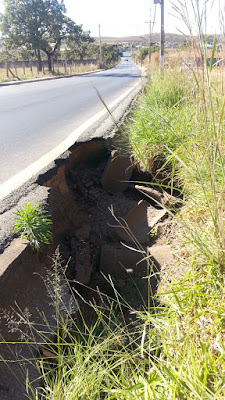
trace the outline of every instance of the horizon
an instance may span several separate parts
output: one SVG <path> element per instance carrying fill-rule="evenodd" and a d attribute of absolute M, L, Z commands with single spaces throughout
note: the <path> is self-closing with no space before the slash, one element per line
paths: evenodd
<path fill-rule="evenodd" d="M 144 0 L 138 3 L 134 0 L 131 4 L 130 0 L 115 0 L 106 4 L 105 0 L 87 0 L 77 3 L 72 0 L 64 0 L 67 11 L 67 16 L 74 20 L 76 24 L 82 25 L 85 31 L 89 31 L 93 37 L 98 37 L 98 26 L 101 25 L 101 33 L 102 37 L 113 37 L 117 38 L 135 36 L 135 37 L 149 35 L 149 20 L 155 21 L 153 25 L 152 34 L 158 34 L 160 31 L 160 5 L 153 5 L 153 0 Z M 219 7 L 225 15 L 225 0 L 207 0 L 207 34 L 213 35 L 222 33 L 224 29 L 224 20 L 222 16 L 219 12 Z M 189 35 L 183 21 L 179 17 L 173 9 L 172 5 L 173 1 L 165 0 L 165 34 Z M 190 0 L 186 0 L 188 11 L 189 9 L 190 19 L 192 18 Z M 4 12 L 3 0 L 0 0 L 0 12 Z M 203 12 L 205 0 L 199 0 Z M 203 19 L 203 27 L 205 28 Z"/>
<path fill-rule="evenodd" d="M 132 4 L 129 0 L 115 0 L 106 4 L 105 0 L 96 0 L 94 3 L 90 0 L 83 0 L 82 3 L 76 3 L 72 0 L 65 0 L 65 4 L 67 9 L 67 15 L 73 19 L 77 23 L 83 25 L 84 30 L 89 30 L 93 36 L 98 37 L 98 25 L 101 24 L 101 35 L 104 37 L 118 37 L 141 36 L 149 34 L 149 20 L 155 21 L 152 33 L 160 33 L 160 4 L 153 5 L 153 0 L 144 0 L 140 2 L 133 0 Z M 172 1 L 165 0 L 165 33 L 188 35 L 188 31 L 183 21 L 180 20 L 179 16 L 173 9 Z M 219 0 L 219 3 L 214 0 L 207 0 L 207 33 L 214 34 L 219 33 L 222 21 L 218 22 L 219 18 L 219 8 L 224 11 L 225 9 L 225 0 Z M 190 0 L 186 0 L 188 10 L 191 20 L 193 16 L 191 9 Z M 201 7 L 203 13 L 205 0 L 199 0 Z"/>

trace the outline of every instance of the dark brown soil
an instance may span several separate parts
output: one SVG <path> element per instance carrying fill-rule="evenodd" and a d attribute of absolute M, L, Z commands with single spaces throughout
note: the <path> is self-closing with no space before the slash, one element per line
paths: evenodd
<path fill-rule="evenodd" d="M 66 267 L 66 273 L 72 289 L 78 291 L 87 303 L 94 301 L 98 304 L 120 296 L 120 300 L 123 305 L 123 312 L 128 324 L 135 319 L 135 314 L 131 311 L 147 309 L 153 305 L 152 297 L 159 287 L 161 277 L 161 266 L 165 279 L 170 275 L 171 261 L 167 248 L 161 256 L 155 260 L 149 255 L 151 246 L 164 246 L 169 244 L 173 241 L 174 233 L 172 222 L 169 218 L 165 219 L 156 226 L 149 236 L 147 243 L 141 246 L 130 244 L 133 250 L 124 246 L 115 234 L 115 228 L 144 196 L 134 188 L 134 183 L 131 182 L 127 190 L 122 193 L 111 193 L 104 190 L 101 184 L 101 179 L 110 155 L 108 149 L 101 150 L 97 157 L 91 158 L 86 162 L 77 162 L 74 167 L 68 169 L 65 181 L 65 169 L 59 169 L 58 175 L 47 183 L 51 187 L 49 204 L 53 218 L 53 225 L 55 237 L 55 242 L 47 248 L 45 253 L 31 257 L 27 248 L 27 254 L 26 269 L 22 263 L 9 287 L 4 299 L 1 293 L 2 305 L 5 310 L 14 308 L 17 302 L 22 310 L 27 307 L 32 310 L 34 320 L 37 313 L 36 307 L 41 306 L 41 300 L 46 303 L 50 300 L 44 293 L 46 290 L 44 281 L 40 276 L 44 278 L 52 263 L 51 258 L 58 244 L 62 262 L 62 267 Z M 5 395 L 1 398 L 9 400 L 25 398 L 19 393 L 24 393 L 25 389 L 21 391 L 20 382 L 16 385 L 6 366 L 1 364 Z M 17 334 L 6 332 L 7 326 L 1 331 L 6 340 L 14 342 L 20 341 Z M 151 181 L 151 177 L 144 176 L 136 169 L 131 181 Z M 19 358 L 10 354 L 11 350 L 6 349 L 3 358 Z M 79 154 L 83 154 L 86 148 L 79 147 Z M 145 198 L 151 205 L 158 207 L 155 203 Z M 18 367 L 15 363 L 15 372 L 19 377 Z M 142 249 L 142 254 L 136 251 L 137 247 Z M 6 383 L 12 381 L 12 387 Z M 0 393 L 4 391 L 0 386 Z M 113 262 L 113 256 L 117 261 Z M 43 290 L 39 290 L 42 284 Z M 103 294 L 99 295 L 96 290 Z"/>
<path fill-rule="evenodd" d="M 97 287 L 104 294 L 115 297 L 114 289 L 102 273 L 104 261 L 101 256 L 104 246 L 115 246 L 120 251 L 119 247 L 123 250 L 123 245 L 115 237 L 114 232 L 119 220 L 123 219 L 128 213 L 143 197 L 134 187 L 133 182 L 124 193 L 109 193 L 102 188 L 101 179 L 110 154 L 106 150 L 99 158 L 75 167 L 66 174 L 67 183 L 73 195 L 74 201 L 79 208 L 88 218 L 79 228 L 72 231 L 61 241 L 59 249 L 65 264 L 67 263 L 67 276 L 72 286 L 82 294 L 87 301 L 93 297 Z M 151 258 L 138 264 L 135 250 L 130 250 L 129 258 L 133 259 L 133 263 L 130 267 L 132 273 L 125 273 L 122 265 L 120 271 L 116 270 L 112 275 L 112 280 L 122 299 L 129 304 L 131 308 L 140 310 L 152 305 L 152 297 L 158 287 L 160 279 L 160 266 L 153 265 Z M 168 219 L 159 225 L 148 245 L 169 244 L 173 238 L 171 220 Z M 133 176 L 138 181 L 146 181 L 147 175 L 135 170 Z M 77 271 L 77 263 L 79 271 L 80 267 L 86 274 L 86 269 L 91 273 L 89 282 L 85 281 L 85 277 Z M 80 253 L 85 253 L 81 261 L 87 265 L 80 265 Z M 143 252 L 148 253 L 147 246 L 143 246 Z M 157 206 L 152 200 L 148 202 Z M 81 286 L 77 281 L 81 280 Z M 152 177 L 148 176 L 149 182 Z M 107 254 L 106 258 L 111 256 Z"/>

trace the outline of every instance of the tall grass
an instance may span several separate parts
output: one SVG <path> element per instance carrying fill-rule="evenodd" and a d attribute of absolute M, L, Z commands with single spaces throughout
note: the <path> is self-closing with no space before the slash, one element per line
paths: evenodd
<path fill-rule="evenodd" d="M 62 292 L 58 284 L 60 279 L 56 273 L 52 287 L 52 298 L 57 310 L 57 322 L 54 338 L 44 341 L 43 327 L 39 334 L 34 324 L 27 322 L 33 333 L 32 340 L 38 334 L 42 341 L 36 362 L 42 379 L 38 390 L 30 389 L 29 399 L 58 400 L 79 400 L 114 399 L 122 400 L 165 399 L 204 399 L 223 400 L 225 395 L 224 367 L 225 363 L 224 332 L 224 299 L 225 293 L 223 284 L 214 281 L 208 273 L 197 272 L 193 264 L 188 274 L 181 280 L 156 295 L 154 307 L 143 303 L 143 312 L 132 309 L 127 302 L 117 291 L 111 281 L 115 296 L 110 297 L 97 290 L 92 296 L 96 299 L 88 303 L 80 296 L 80 307 L 75 314 L 68 309 L 66 318 L 62 316 L 61 311 L 64 306 Z M 153 272 L 146 256 L 146 268 L 150 270 L 149 283 L 149 293 L 151 293 L 150 278 Z M 127 316 L 136 314 L 136 318 L 132 324 Z M 60 262 L 57 258 L 56 272 L 61 270 Z M 159 296 L 165 303 L 157 306 Z M 81 304 L 86 303 L 85 309 Z M 18 318 L 24 320 L 20 314 Z"/>
<path fill-rule="evenodd" d="M 194 57 L 201 56 L 203 64 L 200 68 L 196 66 L 187 71 L 171 70 L 153 76 L 141 97 L 139 107 L 135 110 L 127 128 L 130 151 L 142 167 L 152 173 L 154 185 L 170 186 L 172 190 L 175 183 L 183 193 L 183 206 L 175 217 L 177 232 L 177 253 L 179 257 L 181 278 L 175 280 L 172 271 L 168 271 L 168 278 L 173 278 L 172 284 L 165 277 L 151 303 L 143 305 L 143 311 L 134 310 L 119 294 L 113 285 L 115 297 L 106 299 L 100 292 L 101 303 L 92 303 L 93 316 L 78 313 L 76 317 L 68 312 L 68 317 L 57 324 L 56 339 L 47 345 L 48 357 L 40 356 L 38 363 L 43 383 L 41 398 L 47 400 L 72 400 L 76 399 L 89 400 L 115 399 L 120 400 L 225 400 L 225 313 L 224 250 L 225 246 L 224 223 L 224 185 L 225 181 L 224 156 L 225 105 L 224 92 L 224 68 L 207 66 L 199 3 L 192 0 L 200 40 L 192 41 Z M 192 32 L 184 2 L 178 1 L 180 13 Z M 153 272 L 146 254 L 146 270 L 149 270 L 149 293 L 151 293 L 150 277 Z M 137 315 L 134 324 L 130 324 L 124 316 L 130 313 Z M 162 182 L 162 171 L 166 171 L 167 180 Z M 31 399 L 39 398 L 34 391 Z"/>

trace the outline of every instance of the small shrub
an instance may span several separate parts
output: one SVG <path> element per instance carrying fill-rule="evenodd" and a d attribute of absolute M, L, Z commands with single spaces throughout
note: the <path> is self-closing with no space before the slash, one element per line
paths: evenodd
<path fill-rule="evenodd" d="M 25 205 L 24 209 L 20 209 L 15 212 L 16 217 L 14 220 L 16 223 L 14 228 L 14 232 L 21 232 L 21 239 L 27 239 L 29 242 L 32 250 L 40 251 L 41 245 L 50 243 L 52 237 L 51 228 L 52 222 L 50 218 L 46 216 L 43 210 L 38 208 L 40 204 L 38 204 L 32 207 L 32 202 Z"/>

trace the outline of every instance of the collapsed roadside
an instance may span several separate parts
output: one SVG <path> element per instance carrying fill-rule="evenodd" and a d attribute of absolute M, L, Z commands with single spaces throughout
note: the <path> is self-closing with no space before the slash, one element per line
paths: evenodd
<path fill-rule="evenodd" d="M 152 293 L 152 284 L 148 286 L 149 296 L 141 309 L 135 309 L 135 303 L 130 307 L 119 295 L 119 287 L 126 293 L 126 281 L 110 282 L 114 294 L 107 295 L 107 301 L 103 301 L 106 311 L 93 301 L 92 306 L 98 319 L 91 327 L 85 323 L 83 329 L 77 327 L 78 321 L 68 328 L 67 322 L 58 328 L 55 342 L 44 348 L 39 356 L 43 380 L 43 399 L 70 398 L 80 395 L 96 398 L 142 399 L 145 394 L 147 398 L 170 399 L 223 399 L 225 395 L 222 371 L 225 363 L 223 346 L 224 334 L 224 205 L 223 197 L 224 185 L 224 106 L 220 101 L 224 89 L 219 77 L 211 72 L 211 79 L 202 79 L 204 71 L 197 70 L 197 82 L 190 73 L 175 70 L 155 75 L 142 95 L 138 106 L 115 143 L 118 148 L 125 148 L 140 167 L 144 178 L 133 179 L 156 203 L 161 210 L 165 210 L 173 219 L 173 245 L 176 261 L 164 274 L 156 293 Z M 96 201 L 97 192 L 93 188 L 94 175 L 85 179 L 85 174 L 72 172 L 71 184 L 76 193 L 82 192 L 82 186 L 91 191 L 92 201 Z M 152 270 L 149 255 L 136 245 L 129 243 L 135 253 L 138 249 L 143 259 L 147 261 L 147 282 L 154 276 L 158 280 L 159 271 Z M 119 321 L 113 303 L 123 311 Z M 178 209 L 172 201 L 174 195 L 180 200 Z M 133 326 L 129 317 L 135 314 L 137 318 Z M 160 230 L 150 232 L 155 240 Z M 145 172 L 152 174 L 146 185 Z M 86 240 L 86 232 L 80 232 L 82 241 Z M 106 260 L 112 256 L 106 251 L 103 264 Z M 81 381 L 77 371 L 83 366 Z M 102 287 L 97 295 L 104 296 Z M 113 241 L 115 236 L 106 239 Z M 79 184 L 79 175 L 83 181 Z"/>

